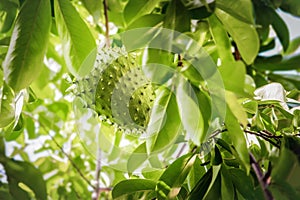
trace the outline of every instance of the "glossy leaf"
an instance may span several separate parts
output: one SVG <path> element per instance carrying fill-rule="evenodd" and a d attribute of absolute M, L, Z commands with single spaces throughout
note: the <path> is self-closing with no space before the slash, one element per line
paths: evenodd
<path fill-rule="evenodd" d="M 210 27 L 210 31 L 211 33 L 217 48 L 218 52 L 219 55 L 222 60 L 229 62 L 233 62 L 234 60 L 234 58 L 232 54 L 231 45 L 228 35 L 226 31 L 222 25 L 220 21 L 216 16 L 217 15 L 213 15 L 208 18 Z"/>
<path fill-rule="evenodd" d="M 4 83 L 0 91 L 0 127 L 2 128 L 7 126 L 14 121 L 15 117 L 15 104 L 14 93 L 12 89 L 6 84 Z"/>
<path fill-rule="evenodd" d="M 254 19 L 253 15 L 252 4 L 251 0 L 242 0 L 238 1 L 232 0 L 218 0 L 217 2 L 216 0 L 217 6 L 218 8 L 226 12 L 231 15 L 237 19 L 246 23 L 253 24 L 254 24 Z"/>
<path fill-rule="evenodd" d="M 259 38 L 257 33 L 255 27 L 239 20 L 221 10 L 217 9 L 216 10 L 216 14 L 220 21 L 222 22 L 224 26 L 227 31 L 231 36 L 236 43 L 241 56 L 246 63 L 249 64 L 253 63 L 253 62 L 257 55 L 259 50 Z M 243 34 L 246 32 L 248 34 Z"/>
<path fill-rule="evenodd" d="M 161 150 L 167 147 L 171 144 L 175 142 L 181 128 L 180 118 L 175 96 L 172 92 L 168 89 L 164 87 L 160 87 L 156 92 L 156 98 L 154 102 L 154 106 L 152 109 L 151 115 L 147 130 L 147 135 L 152 136 L 146 141 L 147 149 L 148 153 Z"/>
<path fill-rule="evenodd" d="M 202 163 L 198 156 L 195 159 L 194 163 L 187 178 L 188 182 L 189 191 L 190 190 L 192 190 L 196 185 L 201 178 L 206 172 L 204 167 L 200 165 L 202 164 Z"/>
<path fill-rule="evenodd" d="M 159 0 L 155 0 L 151 1 L 145 0 L 129 0 L 124 10 L 124 17 L 128 25 L 130 23 L 143 15 L 150 14 L 158 3 L 161 1 Z"/>
<path fill-rule="evenodd" d="M 228 169 L 230 175 L 233 183 L 235 187 L 242 195 L 245 199 L 255 199 L 254 192 L 253 194 L 254 188 L 251 178 L 249 177 L 251 176 L 247 176 L 246 172 L 240 169 L 235 168 L 232 168 Z"/>
<path fill-rule="evenodd" d="M 157 14 L 148 14 L 143 16 L 142 16 L 131 23 L 127 28 L 128 30 L 131 29 L 147 27 L 153 27 L 157 25 L 163 21 L 164 17 L 164 16 Z"/>
<path fill-rule="evenodd" d="M 166 197 L 170 199 L 171 199 L 175 198 L 178 193 L 179 193 L 180 189 L 192 167 L 195 160 L 195 156 L 191 154 L 187 154 L 179 158 L 170 165 L 165 171 L 160 178 L 158 183 L 156 187 L 156 191 L 158 196 L 158 199 L 163 199 Z"/>
<path fill-rule="evenodd" d="M 101 17 L 102 19 L 102 12 L 103 2 L 102 1 L 94 0 L 81 0 L 83 4 L 89 12 L 93 17 L 95 22 L 97 22 Z"/>
<path fill-rule="evenodd" d="M 26 1 L 23 5 L 16 20 L 7 54 L 3 63 L 5 81 L 16 91 L 18 91 L 29 86 L 31 82 L 37 78 L 42 69 L 44 56 L 50 31 L 51 21 L 51 16 L 50 1 L 38 0 L 34 1 Z"/>
<path fill-rule="evenodd" d="M 87 26 L 83 20 L 79 15 L 76 10 L 72 5 L 70 1 L 60 0 L 54 0 L 56 23 L 59 35 L 62 41 L 63 47 L 63 52 L 66 64 L 70 72 L 76 75 L 83 76 L 89 73 L 93 66 L 96 56 L 96 44 L 92 35 L 90 31 Z"/>
<path fill-rule="evenodd" d="M 19 199 L 21 197 L 25 199 L 30 199 L 25 197 L 27 196 L 28 197 L 25 191 L 20 188 L 19 185 L 21 183 L 25 184 L 27 186 L 34 192 L 36 199 L 46 199 L 47 197 L 46 184 L 44 180 L 43 179 L 42 173 L 31 164 L 27 162 L 16 161 L 11 159 L 7 159 L 1 162 L 3 163 L 5 171 L 8 177 L 10 192 L 14 198 Z"/>
<path fill-rule="evenodd" d="M 183 123 L 183 129 L 185 129 L 189 138 L 193 141 L 194 144 L 199 145 L 203 142 L 206 137 L 207 136 L 202 134 L 204 134 L 204 124 L 202 114 L 199 109 L 198 103 L 199 104 L 200 103 L 197 98 L 195 92 L 187 80 L 185 80 L 182 76 L 178 78 L 178 84 L 176 90 L 176 98 L 179 109 L 182 125 Z M 190 114 L 193 113 L 192 115 Z"/>
<path fill-rule="evenodd" d="M 196 200 L 203 199 L 211 183 L 213 175 L 213 171 L 211 167 L 203 176 L 198 182 L 196 185 L 189 194 L 188 199 L 189 200 Z"/>
<path fill-rule="evenodd" d="M 222 165 L 221 170 L 221 193 L 222 199 L 234 199 L 234 187 L 231 178 L 231 176 L 228 170 L 225 165 Z"/>
<path fill-rule="evenodd" d="M 225 61 L 220 67 L 220 72 L 224 82 L 225 89 L 236 93 L 239 94 L 244 94 L 245 83 L 246 75 L 246 68 L 243 62 L 238 61 L 238 62 L 235 61 L 231 62 L 227 62 Z"/>
<path fill-rule="evenodd" d="M 237 155 L 245 169 L 246 169 L 247 174 L 248 173 L 250 169 L 250 163 L 248 151 L 245 137 L 243 132 L 238 121 L 238 120 L 231 110 L 228 107 L 226 114 L 226 116 L 225 123 L 228 130 L 228 133 L 231 140 L 236 151 Z"/>
<path fill-rule="evenodd" d="M 122 181 L 115 185 L 115 186 L 112 191 L 112 195 L 113 199 L 120 198 L 126 198 L 126 196 L 136 193 L 141 192 L 153 191 L 155 190 L 156 182 L 152 181 L 153 180 L 141 179 L 132 179 L 130 180 L 126 180 Z"/>
<path fill-rule="evenodd" d="M 187 15 L 187 11 L 180 0 L 172 0 L 169 5 L 167 9 L 167 11 L 164 22 L 164 27 L 166 28 L 180 32 L 186 32 L 190 30 L 190 18 L 188 14 Z"/>
<path fill-rule="evenodd" d="M 227 92 L 225 93 L 226 97 L 226 100 L 228 107 L 231 111 L 232 113 L 235 117 L 243 126 L 244 127 L 246 127 L 248 123 L 247 115 L 244 109 L 240 103 L 239 102 L 235 94 L 231 92 Z"/>

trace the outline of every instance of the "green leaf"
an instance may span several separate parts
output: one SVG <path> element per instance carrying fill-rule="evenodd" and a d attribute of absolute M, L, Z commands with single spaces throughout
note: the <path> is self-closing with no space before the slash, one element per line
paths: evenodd
<path fill-rule="evenodd" d="M 247 176 L 246 172 L 240 169 L 236 168 L 232 168 L 228 169 L 231 179 L 235 187 L 245 199 L 255 199 L 254 192 L 254 187 L 251 179 L 250 176 Z"/>
<path fill-rule="evenodd" d="M 237 94 L 243 94 L 245 93 L 244 90 L 246 74 L 246 68 L 243 62 L 239 61 L 235 61 L 231 62 L 223 62 L 219 69 L 224 82 L 225 89 L 233 92 Z"/>
<path fill-rule="evenodd" d="M 241 128 L 237 118 L 236 117 L 233 113 L 230 108 L 227 108 L 225 123 L 226 126 L 228 130 L 229 136 L 231 140 L 236 151 L 238 157 L 242 163 L 242 164 L 246 170 L 247 173 L 249 173 L 250 169 L 250 163 L 248 151 L 246 141 L 244 134 L 244 133 Z"/>
<path fill-rule="evenodd" d="M 167 11 L 164 22 L 164 27 L 168 29 L 174 30 L 180 32 L 185 32 L 190 31 L 191 24 L 190 23 L 190 18 L 187 12 L 186 8 L 185 8 L 180 0 L 172 0 L 168 6 Z"/>
<path fill-rule="evenodd" d="M 132 194 L 139 192 L 155 191 L 156 182 L 152 181 L 153 180 L 141 179 L 132 179 L 130 180 L 126 180 L 122 181 L 115 185 L 115 186 L 112 191 L 112 195 L 113 199 L 119 198 L 121 197 L 125 197 Z"/>
<path fill-rule="evenodd" d="M 222 10 L 239 20 L 246 23 L 250 24 L 254 24 L 254 20 L 253 13 L 252 4 L 251 0 L 238 0 L 240 1 L 232 0 L 218 0 L 217 2 L 216 0 L 217 6 L 218 8 Z"/>
<path fill-rule="evenodd" d="M 229 108 L 231 112 L 235 117 L 243 126 L 244 127 L 246 127 L 248 123 L 248 120 L 247 115 L 244 109 L 240 103 L 239 102 L 235 94 L 231 92 L 228 91 L 225 93 L 226 97 L 226 101 Z"/>
<path fill-rule="evenodd" d="M 196 200 L 203 199 L 203 198 L 207 192 L 210 185 L 212 181 L 213 173 L 213 171 L 211 167 L 198 182 L 194 188 L 193 188 L 188 197 L 188 200 Z"/>
<path fill-rule="evenodd" d="M 200 165 L 202 164 L 202 163 L 199 157 L 197 156 L 192 167 L 188 176 L 188 178 L 187 176 L 189 190 L 191 190 L 195 187 L 197 183 L 206 172 L 204 167 Z"/>
<path fill-rule="evenodd" d="M 0 91 L 0 128 L 8 126 L 8 125 L 14 121 L 15 117 L 15 106 L 14 93 L 12 89 L 5 83 L 4 83 Z"/>
<path fill-rule="evenodd" d="M 143 15 L 150 14 L 157 5 L 161 0 L 154 0 L 150 1 L 146 0 L 129 0 L 124 10 L 124 17 L 128 25 L 130 23 Z"/>
<path fill-rule="evenodd" d="M 127 163 L 127 168 L 129 172 L 133 172 L 136 169 L 147 160 L 148 156 L 147 154 L 146 143 L 144 142 L 136 148 L 130 156 Z"/>
<path fill-rule="evenodd" d="M 146 142 L 147 148 L 148 153 L 161 150 L 168 147 L 171 144 L 175 142 L 178 135 L 181 129 L 181 125 L 180 120 L 179 113 L 175 97 L 170 90 L 162 85 L 156 92 L 156 98 L 154 102 L 154 106 L 153 106 L 150 119 L 147 130 L 147 135 L 150 136 Z"/>
<path fill-rule="evenodd" d="M 225 165 L 222 165 L 221 170 L 221 195 L 222 199 L 234 199 L 234 189 L 233 184 L 231 178 L 231 176 L 228 170 L 227 170 Z"/>
<path fill-rule="evenodd" d="M 269 17 L 272 17 L 272 26 L 274 29 L 279 39 L 281 44 L 282 44 L 283 50 L 285 51 L 288 49 L 289 45 L 289 40 L 290 40 L 289 36 L 289 32 L 288 28 L 286 24 L 276 11 L 273 9 L 269 8 L 269 13 L 270 11 Z M 266 12 L 266 10 L 263 11 Z"/>
<path fill-rule="evenodd" d="M 300 46 L 300 37 L 296 37 L 298 38 L 295 38 L 291 41 L 290 42 L 288 47 L 286 51 L 285 50 L 285 55 L 288 55 L 294 53 Z"/>
<path fill-rule="evenodd" d="M 234 58 L 232 54 L 231 45 L 228 35 L 220 21 L 216 16 L 217 15 L 212 15 L 207 19 L 209 20 L 210 30 L 211 33 L 217 48 L 218 52 L 219 55 L 222 60 L 232 62 L 234 61 Z"/>
<path fill-rule="evenodd" d="M 283 71 L 288 70 L 300 69 L 299 63 L 300 61 L 300 55 L 297 55 L 289 57 L 287 56 L 282 59 L 277 56 L 267 57 L 259 57 L 255 60 L 254 67 L 259 70 Z"/>
<path fill-rule="evenodd" d="M 25 1 L 16 20 L 7 54 L 3 63 L 3 65 L 5 80 L 15 91 L 18 91 L 29 86 L 31 82 L 37 78 L 42 69 L 44 55 L 45 53 L 51 26 L 51 16 L 50 1 L 38 0 L 34 1 Z"/>
<path fill-rule="evenodd" d="M 148 14 L 143 16 L 142 16 L 131 23 L 127 28 L 127 30 L 138 28 L 149 27 L 153 27 L 157 25 L 163 21 L 164 17 L 163 15 L 157 14 Z"/>
<path fill-rule="evenodd" d="M 102 12 L 103 2 L 98 0 L 81 0 L 81 1 L 85 7 L 93 17 L 94 18 L 94 22 L 97 23 L 100 18 L 102 18 Z"/>
<path fill-rule="evenodd" d="M 8 141 L 13 141 L 17 139 L 23 132 L 24 130 L 24 125 L 23 118 L 24 117 L 20 116 L 16 124 L 15 123 L 11 124 L 11 125 L 5 132 L 5 140 Z"/>
<path fill-rule="evenodd" d="M 192 167 L 194 163 L 196 157 L 195 156 L 191 154 L 187 154 L 175 160 L 165 171 L 160 178 L 158 184 L 157 182 L 156 190 L 158 198 L 159 199 L 164 199 L 166 198 L 171 199 L 175 198 L 180 191 L 180 189 Z"/>
<path fill-rule="evenodd" d="M 300 16 L 300 2 L 297 0 L 282 0 L 282 4 L 281 4 L 280 8 L 286 12 L 288 12 L 294 15 L 299 16 Z"/>
<path fill-rule="evenodd" d="M 206 137 L 207 136 L 202 134 L 204 134 L 204 125 L 203 118 L 198 105 L 200 103 L 197 98 L 195 92 L 189 82 L 186 80 L 181 76 L 180 75 L 178 82 L 178 84 L 176 90 L 176 98 L 183 127 L 186 131 L 188 136 L 192 139 L 193 143 L 199 146 L 203 142 Z"/>
<path fill-rule="evenodd" d="M 216 5 L 216 1 L 210 2 L 212 3 L 208 3 L 205 1 L 197 1 L 181 0 L 185 7 L 187 8 L 188 12 L 188 13 L 192 19 L 203 19 L 208 17 L 214 12 Z"/>
<path fill-rule="evenodd" d="M 55 11 L 56 23 L 59 35 L 62 41 L 63 47 L 63 52 L 66 64 L 70 72 L 74 75 L 84 76 L 90 72 L 93 66 L 96 56 L 96 44 L 94 39 L 89 29 L 76 10 L 72 5 L 70 1 L 60 0 L 54 0 Z"/>
<path fill-rule="evenodd" d="M 8 184 L 4 184 L 0 182 L 0 199 L 10 200 L 14 200 L 13 197 L 9 192 L 9 186 Z"/>
<path fill-rule="evenodd" d="M 34 193 L 36 198 L 37 199 L 42 200 L 47 199 L 46 183 L 43 179 L 42 173 L 31 164 L 27 162 L 16 161 L 12 159 L 5 159 L 2 163 L 4 166 L 5 171 L 8 177 L 8 181 L 11 195 L 15 198 L 18 199 L 22 199 L 28 195 L 19 187 L 20 182 L 21 183 L 22 183 L 29 187 Z M 30 198 L 26 198 L 24 199 L 28 199 Z"/>
<path fill-rule="evenodd" d="M 239 51 L 244 61 L 248 64 L 254 63 L 253 62 L 257 55 L 259 50 L 259 38 L 255 28 L 253 25 L 250 25 L 235 18 L 222 10 L 216 9 L 216 14 L 219 19 L 223 24 L 228 33 L 230 34 L 233 39 L 236 43 Z"/>
<path fill-rule="evenodd" d="M 18 5 L 14 2 L 6 0 L 7 1 L 1 1 L 0 4 L 0 33 L 4 33 L 10 30 L 12 26 L 16 16 Z"/>

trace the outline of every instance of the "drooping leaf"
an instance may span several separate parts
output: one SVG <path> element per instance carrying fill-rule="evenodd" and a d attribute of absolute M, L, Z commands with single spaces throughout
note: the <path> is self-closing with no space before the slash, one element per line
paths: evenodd
<path fill-rule="evenodd" d="M 230 62 L 233 62 L 234 60 L 232 53 L 231 46 L 228 35 L 221 23 L 219 19 L 215 16 L 217 15 L 213 15 L 208 18 L 210 27 L 210 31 L 211 33 L 217 48 L 218 52 L 219 55 L 222 60 Z"/>
<path fill-rule="evenodd" d="M 130 180 L 126 180 L 122 181 L 115 185 L 115 186 L 112 191 L 112 195 L 113 199 L 124 197 L 125 198 L 129 195 L 140 192 L 154 191 L 155 190 L 156 182 L 151 180 L 143 179 L 132 179 Z"/>
<path fill-rule="evenodd" d="M 93 66 L 96 56 L 96 44 L 92 35 L 90 31 L 87 26 L 83 20 L 79 15 L 76 10 L 72 5 L 70 1 L 60 0 L 54 0 L 55 11 L 55 15 L 56 23 L 59 35 L 62 41 L 63 47 L 63 52 L 66 64 L 70 72 L 77 76 L 77 75 L 82 76 L 87 75 L 91 70 Z"/>
<path fill-rule="evenodd" d="M 156 92 L 156 98 L 152 110 L 149 122 L 146 133 L 150 136 L 146 142 L 147 149 L 147 153 L 161 150 L 168 147 L 171 144 L 175 142 L 181 128 L 180 118 L 175 96 L 168 88 L 161 86 Z"/>
<path fill-rule="evenodd" d="M 200 165 L 202 164 L 202 163 L 198 156 L 195 159 L 194 163 L 187 178 L 189 190 L 192 190 L 196 185 L 201 178 L 206 172 L 204 167 Z"/>
<path fill-rule="evenodd" d="M 227 108 L 225 123 L 228 130 L 228 133 L 231 140 L 236 151 L 237 155 L 245 169 L 246 169 L 247 174 L 248 173 L 250 169 L 250 163 L 248 151 L 246 141 L 244 134 L 244 133 L 241 128 L 237 118 L 236 117 L 233 113 L 230 108 Z"/>
<path fill-rule="evenodd" d="M 222 165 L 221 170 L 221 195 L 222 199 L 234 199 L 234 189 L 233 184 L 231 178 L 231 176 L 228 170 L 225 165 Z"/>
<path fill-rule="evenodd" d="M 1 128 L 9 125 L 15 118 L 15 106 L 14 93 L 12 89 L 5 83 L 4 83 L 0 91 L 0 126 Z"/>
<path fill-rule="evenodd" d="M 232 113 L 238 121 L 240 123 L 244 126 L 242 127 L 246 127 L 248 122 L 247 115 L 244 109 L 240 103 L 239 102 L 235 94 L 231 92 L 227 91 L 225 94 L 226 96 L 226 100 L 228 107 L 228 109 L 230 109 Z"/>
<path fill-rule="evenodd" d="M 251 179 L 250 176 L 247 175 L 246 172 L 240 169 L 236 168 L 231 168 L 229 169 L 228 169 L 231 179 L 235 187 L 239 192 L 245 199 L 255 199 L 254 192 L 254 187 Z"/>
<path fill-rule="evenodd" d="M 194 200 L 203 199 L 203 198 L 207 192 L 208 189 L 211 183 L 213 175 L 213 171 L 211 167 L 202 177 L 198 182 L 196 185 L 189 194 L 188 199 L 189 200 Z"/>
<path fill-rule="evenodd" d="M 194 90 L 187 80 L 186 80 L 181 76 L 180 75 L 178 82 L 178 84 L 176 90 L 176 97 L 182 124 L 183 124 L 183 128 L 186 130 L 188 137 L 192 140 L 194 144 L 199 145 L 203 142 L 206 137 L 205 138 L 204 131 L 204 124 L 202 114 L 199 109 L 198 103 L 199 105 L 199 103 Z M 193 113 L 192 115 L 190 114 Z"/>
<path fill-rule="evenodd" d="M 15 198 L 18 199 L 23 198 L 28 199 L 30 198 L 26 198 L 27 194 L 24 190 L 19 187 L 19 184 L 22 183 L 26 185 L 28 187 L 34 192 L 36 199 L 43 200 L 47 198 L 46 184 L 44 180 L 41 172 L 31 164 L 27 162 L 16 161 L 12 159 L 6 159 L 1 162 L 4 166 L 5 171 L 8 177 L 9 186 L 11 195 Z"/>
<path fill-rule="evenodd" d="M 163 199 L 167 198 L 171 199 L 175 198 L 180 191 L 180 189 L 192 167 L 196 157 L 190 153 L 179 158 L 170 165 L 165 171 L 160 178 L 159 181 L 156 186 L 156 190 L 158 198 L 159 199 Z"/>
<path fill-rule="evenodd" d="M 5 80 L 11 88 L 12 87 L 15 91 L 18 91 L 29 86 L 31 82 L 37 78 L 42 69 L 44 56 L 50 31 L 51 23 L 51 16 L 50 1 L 37 0 L 35 1 L 26 1 L 23 5 L 16 20 L 7 54 L 3 63 L 4 74 Z"/>
<path fill-rule="evenodd" d="M 235 18 L 222 10 L 216 9 L 216 14 L 217 16 L 224 26 L 224 27 L 231 36 L 236 43 L 241 56 L 246 63 L 249 64 L 253 63 L 253 62 L 257 55 L 259 50 L 259 39 L 258 35 L 254 26 L 241 21 Z"/>

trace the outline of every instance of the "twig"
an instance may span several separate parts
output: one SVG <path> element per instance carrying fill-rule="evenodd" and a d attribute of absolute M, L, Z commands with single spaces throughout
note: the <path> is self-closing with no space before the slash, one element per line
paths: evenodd
<path fill-rule="evenodd" d="M 79 174 L 85 181 L 88 185 L 95 189 L 95 186 L 90 183 L 90 182 L 81 171 L 79 168 L 74 162 L 68 154 L 63 150 L 62 145 L 61 147 L 59 143 L 58 145 L 58 143 L 54 138 L 54 137 L 50 135 L 50 137 L 51 137 L 53 141 L 56 145 L 66 157 L 67 157 L 71 164 Z"/>
<path fill-rule="evenodd" d="M 95 177 L 96 181 L 95 194 L 96 192 L 95 198 L 92 199 L 94 200 L 98 200 L 100 195 L 101 191 L 108 191 L 106 190 L 101 190 L 100 186 L 100 182 L 101 166 L 101 152 L 99 148 L 98 149 L 97 156 L 96 171 L 96 175 Z M 107 188 L 103 188 L 101 189 L 105 189 Z"/>
<path fill-rule="evenodd" d="M 270 136 L 266 136 L 266 135 L 255 132 L 254 131 L 244 130 L 245 133 L 247 133 L 255 135 L 260 137 L 264 139 L 270 143 L 278 148 L 280 148 L 280 145 L 277 144 L 268 137 Z"/>
<path fill-rule="evenodd" d="M 90 183 L 90 182 L 81 171 L 79 168 L 72 159 L 64 150 L 62 146 L 58 143 L 54 137 L 49 134 L 49 136 L 50 136 L 52 140 L 55 144 L 60 150 L 68 159 L 71 164 L 79 174 L 82 179 L 90 186 L 94 189 L 95 189 L 95 186 Z M 46 132 L 50 131 L 50 130 L 36 119 L 29 113 L 25 112 L 23 112 L 23 114 L 29 117 L 39 124 Z"/>
<path fill-rule="evenodd" d="M 179 158 L 183 152 L 186 147 L 186 143 L 184 143 L 176 156 L 176 158 Z"/>
<path fill-rule="evenodd" d="M 264 196 L 266 200 L 272 200 L 274 199 L 272 195 L 268 189 L 267 188 L 268 184 L 265 182 L 264 181 L 264 176 L 261 169 L 254 156 L 250 153 L 249 152 L 250 158 L 250 162 L 251 166 L 253 169 L 259 182 L 263 192 Z"/>
<path fill-rule="evenodd" d="M 105 23 L 106 33 L 105 31 L 106 45 L 108 47 L 110 47 L 110 43 L 109 32 L 109 25 L 108 14 L 107 10 L 108 12 L 108 5 L 107 0 L 103 0 L 104 9 Z"/>

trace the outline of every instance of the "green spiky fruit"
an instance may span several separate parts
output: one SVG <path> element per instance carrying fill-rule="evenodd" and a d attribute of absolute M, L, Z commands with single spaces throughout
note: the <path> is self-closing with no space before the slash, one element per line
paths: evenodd
<path fill-rule="evenodd" d="M 136 59 L 134 55 L 125 53 L 124 49 L 116 48 L 99 51 L 94 69 L 88 76 L 76 81 L 76 89 L 75 93 L 79 96 L 86 102 L 87 106 L 91 108 L 97 112 L 101 120 L 115 125 L 121 129 L 133 132 L 139 132 L 144 131 L 149 121 L 150 113 L 153 103 L 155 97 L 154 90 L 152 85 L 142 72 L 141 68 L 136 65 Z"/>

